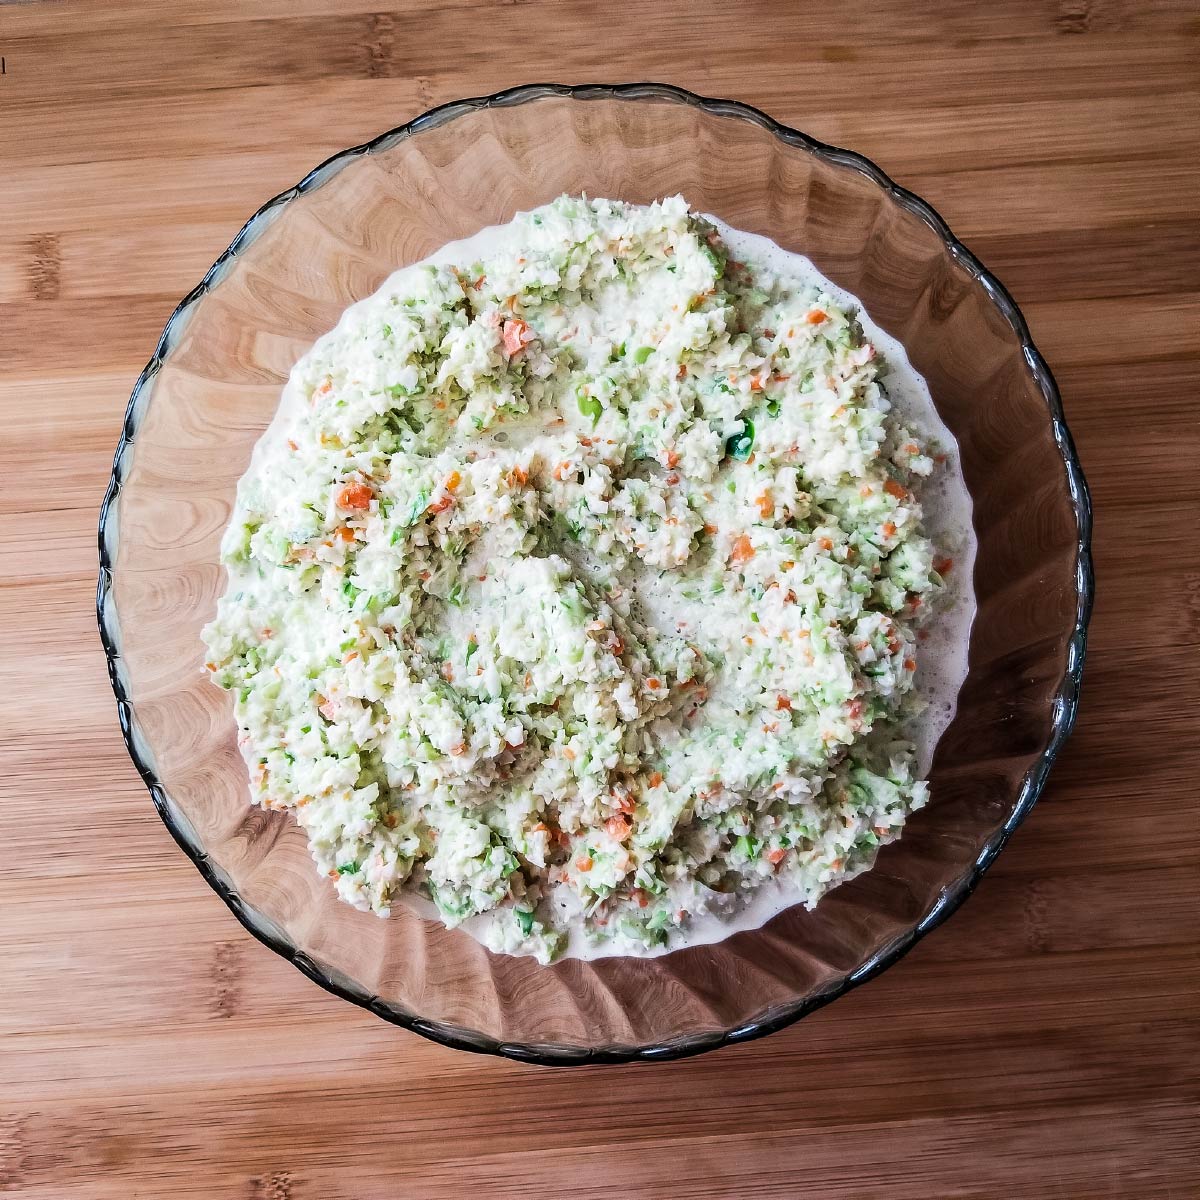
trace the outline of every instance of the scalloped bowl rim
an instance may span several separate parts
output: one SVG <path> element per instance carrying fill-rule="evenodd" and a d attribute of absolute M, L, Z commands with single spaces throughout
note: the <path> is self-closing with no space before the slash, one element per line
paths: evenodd
<path fill-rule="evenodd" d="M 99 571 L 96 598 L 97 619 L 125 745 L 166 827 L 206 881 L 251 934 L 324 989 L 435 1042 L 451 1047 L 549 1066 L 677 1059 L 770 1034 L 791 1024 L 875 976 L 899 960 L 913 945 L 958 909 L 1040 796 L 1052 765 L 1073 728 L 1077 712 L 1094 588 L 1091 548 L 1092 511 L 1088 489 L 1052 373 L 1033 342 L 1024 317 L 1008 291 L 953 234 L 944 220 L 927 202 L 893 182 L 875 163 L 858 153 L 823 143 L 742 102 L 703 97 L 669 84 L 633 83 L 618 85 L 530 84 L 438 106 L 366 143 L 342 151 L 318 165 L 296 185 L 268 201 L 243 226 L 231 244 L 175 309 L 131 392 L 98 522 Z M 245 903 L 174 810 L 155 771 L 132 711 L 119 651 L 120 624 L 113 595 L 113 570 L 118 534 L 115 508 L 152 381 L 175 346 L 195 306 L 226 276 L 234 259 L 272 223 L 292 200 L 323 185 L 357 158 L 391 148 L 400 140 L 478 109 L 511 106 L 552 97 L 575 100 L 665 100 L 698 108 L 711 115 L 753 122 L 787 144 L 825 161 L 866 175 L 900 207 L 915 215 L 939 237 L 948 253 L 983 289 L 1017 336 L 1026 364 L 1044 398 L 1064 470 L 1077 523 L 1076 608 L 1073 630 L 1067 646 L 1067 665 L 1053 700 L 1053 726 L 1047 745 L 1025 775 L 1012 814 L 988 839 L 959 879 L 943 888 L 920 920 L 834 984 L 762 1019 L 733 1029 L 692 1036 L 654 1046 L 587 1047 L 504 1042 L 470 1030 L 424 1019 L 370 995 L 352 980 L 333 977 L 285 936 L 268 918 Z"/>

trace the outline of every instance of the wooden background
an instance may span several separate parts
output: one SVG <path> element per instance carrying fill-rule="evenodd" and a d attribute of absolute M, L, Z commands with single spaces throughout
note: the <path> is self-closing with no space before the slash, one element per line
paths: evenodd
<path fill-rule="evenodd" d="M 840 3 L 411 3 L 383 12 L 380 0 L 134 3 L 0 2 L 0 1032 L 0 1195 L 34 1198 L 229 1197 L 239 1200 L 502 1197 L 1179 1197 L 1200 1195 L 1197 705 L 1200 679 L 1200 6 L 1181 0 L 844 0 Z M 443 101 L 531 80 L 610 81 L 655 78 L 750 101 L 821 138 L 860 149 L 930 201 L 1014 291 L 1058 377 L 1096 501 L 1098 598 L 1080 724 L 1043 800 L 965 909 L 888 974 L 781 1035 L 676 1065 L 553 1072 L 441 1049 L 325 994 L 245 934 L 168 838 L 122 748 L 94 624 L 95 522 L 126 397 L 168 314 L 254 209 L 325 157 Z"/>

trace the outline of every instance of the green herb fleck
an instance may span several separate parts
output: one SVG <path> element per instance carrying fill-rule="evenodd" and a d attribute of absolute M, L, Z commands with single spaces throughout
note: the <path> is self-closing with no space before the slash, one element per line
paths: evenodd
<path fill-rule="evenodd" d="M 409 512 L 408 516 L 405 522 L 406 526 L 412 526 L 418 521 L 427 508 L 429 503 L 429 491 L 423 488 L 418 493 Z"/>
<path fill-rule="evenodd" d="M 577 405 L 581 414 L 591 418 L 593 427 L 597 424 L 603 412 L 603 406 L 598 398 L 588 395 L 582 388 L 577 391 Z"/>
<path fill-rule="evenodd" d="M 754 442 L 755 432 L 753 424 L 749 419 L 743 419 L 743 431 L 727 439 L 726 446 L 727 452 L 730 456 L 739 461 L 747 461 L 751 454 Z"/>
<path fill-rule="evenodd" d="M 759 846 L 757 840 L 746 835 L 740 835 L 735 844 L 735 851 L 748 860 L 757 857 Z"/>

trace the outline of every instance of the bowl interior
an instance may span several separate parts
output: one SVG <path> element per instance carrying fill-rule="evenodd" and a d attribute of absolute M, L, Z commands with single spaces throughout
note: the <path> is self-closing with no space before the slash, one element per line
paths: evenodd
<path fill-rule="evenodd" d="M 257 219 L 173 323 L 132 403 L 103 539 L 112 576 L 102 578 L 103 624 L 116 645 L 115 682 L 127 698 L 131 741 L 175 833 L 254 930 L 328 985 L 422 1032 L 466 1045 L 555 1058 L 691 1050 L 781 1024 L 876 969 L 959 897 L 1033 797 L 1074 698 L 1071 668 L 1082 589 L 1080 504 L 1036 361 L 968 256 L 953 251 L 919 206 L 900 201 L 857 159 L 787 139 L 745 110 L 654 89 L 575 96 L 534 89 L 500 101 L 436 114 L 322 168 Z M 372 292 L 392 270 L 567 191 L 643 202 L 680 191 L 694 207 L 808 255 L 826 275 L 861 298 L 874 319 L 903 342 L 961 448 L 979 541 L 975 582 L 978 610 L 958 715 L 938 746 L 930 802 L 868 873 L 829 894 L 813 913 L 792 908 L 761 930 L 653 960 L 565 961 L 552 966 L 490 954 L 469 937 L 419 919 L 400 905 L 386 921 L 343 905 L 313 867 L 302 835 L 288 817 L 251 808 L 228 697 L 205 679 L 200 634 L 224 585 L 217 547 L 254 443 L 269 422 L 291 365 L 349 304 Z"/>

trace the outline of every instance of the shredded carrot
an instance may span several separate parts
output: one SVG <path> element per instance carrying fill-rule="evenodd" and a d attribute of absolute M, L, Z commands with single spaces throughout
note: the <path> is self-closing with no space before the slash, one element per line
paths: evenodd
<path fill-rule="evenodd" d="M 884 491 L 894 497 L 901 500 L 907 498 L 908 494 L 907 490 L 895 480 L 889 479 L 884 484 Z"/>
<path fill-rule="evenodd" d="M 288 439 L 287 444 L 288 446 L 293 452 L 298 451 L 298 444 L 292 439 Z"/>
<path fill-rule="evenodd" d="M 769 850 L 764 856 L 772 866 L 778 866 L 786 856 L 787 851 L 781 848 Z"/>
<path fill-rule="evenodd" d="M 818 309 L 814 309 L 809 311 L 805 318 L 807 323 L 811 325 L 818 325 L 827 320 L 827 314 L 822 310 Z"/>
<path fill-rule="evenodd" d="M 833 542 L 831 538 L 827 537 L 822 537 L 818 539 L 818 545 L 820 549 L 827 552 L 833 550 Z"/>
<path fill-rule="evenodd" d="M 506 357 L 510 359 L 521 353 L 533 336 L 527 323 L 518 317 L 514 317 L 504 321 L 502 328 L 502 348 Z M 510 309 L 515 299 L 513 296 L 510 300 Z"/>
<path fill-rule="evenodd" d="M 791 711 L 792 705 L 790 698 L 784 695 L 778 695 L 776 702 L 776 709 L 783 711 Z"/>
<path fill-rule="evenodd" d="M 575 866 L 581 872 L 586 872 L 591 870 L 593 865 L 593 858 L 589 855 L 580 855 L 575 860 Z"/>
<path fill-rule="evenodd" d="M 605 827 L 608 833 L 614 838 L 619 841 L 624 839 L 629 834 L 630 826 L 625 816 L 617 815 L 605 820 Z"/>
<path fill-rule="evenodd" d="M 661 785 L 663 781 L 663 776 L 661 772 L 655 771 L 648 778 L 648 785 L 653 788 Z"/>
<path fill-rule="evenodd" d="M 447 491 L 454 492 L 461 483 L 461 474 L 456 470 L 452 470 L 447 477 L 445 481 L 445 487 Z"/>
<path fill-rule="evenodd" d="M 772 498 L 765 492 L 756 498 L 755 502 L 759 509 L 760 515 L 763 519 L 768 519 L 774 514 L 774 506 Z"/>
<path fill-rule="evenodd" d="M 738 564 L 745 563 L 753 557 L 755 552 L 750 539 L 746 534 L 742 534 L 733 541 L 730 557 L 731 561 Z"/>
<path fill-rule="evenodd" d="M 348 482 L 339 489 L 335 495 L 335 503 L 338 507 L 351 510 L 364 511 L 369 508 L 373 495 L 372 489 L 360 482 Z"/>

